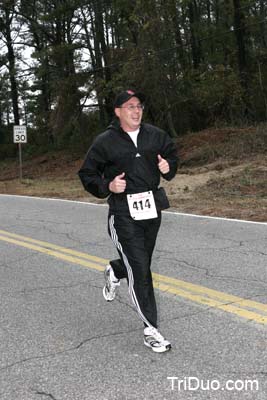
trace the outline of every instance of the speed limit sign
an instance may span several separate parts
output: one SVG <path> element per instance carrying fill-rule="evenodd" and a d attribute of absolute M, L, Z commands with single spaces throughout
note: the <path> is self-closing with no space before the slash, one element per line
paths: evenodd
<path fill-rule="evenodd" d="M 27 143 L 27 131 L 26 126 L 15 125 L 13 128 L 13 142 L 16 143 Z"/>
<path fill-rule="evenodd" d="M 14 125 L 13 130 L 13 142 L 18 144 L 19 154 L 20 173 L 20 180 L 22 180 L 22 145 L 23 143 L 27 143 L 27 130 L 26 126 L 20 125 Z"/>

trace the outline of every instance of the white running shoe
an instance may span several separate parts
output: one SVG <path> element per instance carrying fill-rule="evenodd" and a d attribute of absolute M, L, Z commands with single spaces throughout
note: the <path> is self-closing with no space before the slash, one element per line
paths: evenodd
<path fill-rule="evenodd" d="M 150 327 L 146 327 L 144 330 L 144 345 L 150 348 L 155 352 L 161 353 L 164 352 L 169 351 L 171 348 L 171 343 L 167 340 L 160 334 L 156 328 Z"/>
<path fill-rule="evenodd" d="M 120 284 L 120 280 L 116 278 L 113 270 L 111 266 L 112 265 L 107 265 L 104 272 L 105 281 L 105 285 L 103 289 L 103 295 L 106 301 L 113 301 L 116 295 L 116 290 L 117 288 Z"/>

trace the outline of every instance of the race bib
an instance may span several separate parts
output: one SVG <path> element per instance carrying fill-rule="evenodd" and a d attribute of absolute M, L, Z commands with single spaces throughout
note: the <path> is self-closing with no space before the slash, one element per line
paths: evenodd
<path fill-rule="evenodd" d="M 152 191 L 147 191 L 149 192 L 144 192 L 133 194 L 128 194 L 127 197 L 128 204 L 131 217 L 136 220 L 142 220 L 156 218 L 158 216 L 155 204 L 154 196 Z"/>

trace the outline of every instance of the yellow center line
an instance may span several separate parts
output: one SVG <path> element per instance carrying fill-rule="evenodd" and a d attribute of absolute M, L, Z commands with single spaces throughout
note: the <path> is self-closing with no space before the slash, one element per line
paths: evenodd
<path fill-rule="evenodd" d="M 259 310 L 260 311 L 267 312 L 267 304 L 260 303 L 252 300 L 241 298 L 237 296 L 218 291 L 205 287 L 188 282 L 184 281 L 158 274 L 154 273 L 153 276 L 155 282 L 161 282 L 180 287 L 186 290 L 214 298 L 229 303 L 235 303 L 235 305 L 240 305 L 241 307 L 245 307 Z"/>
<path fill-rule="evenodd" d="M 51 249 L 59 251 L 64 253 L 69 254 L 82 258 L 94 261 L 98 263 L 106 265 L 109 261 L 102 258 L 84 253 L 74 250 L 70 249 L 57 245 L 47 242 L 38 240 L 20 235 L 8 232 L 9 231 L 0 230 L 0 234 L 13 238 L 21 240 L 24 242 L 27 242 L 39 245 L 48 249 Z"/>
<path fill-rule="evenodd" d="M 156 288 L 166 293 L 169 293 L 209 307 L 220 309 L 237 315 L 246 319 L 262 324 L 267 324 L 267 305 L 251 300 L 246 299 L 202 286 L 194 284 L 174 278 L 155 273 L 153 273 L 153 280 Z M 104 271 L 104 265 L 108 264 L 108 260 L 47 242 L 20 235 L 2 230 L 0 230 L 0 240 L 32 250 L 70 262 L 81 266 L 100 271 Z M 245 308 L 256 310 L 261 312 L 260 314 Z"/>
<path fill-rule="evenodd" d="M 169 286 L 158 282 L 158 289 L 165 292 L 173 294 L 177 296 L 185 298 L 192 301 L 209 307 L 216 308 L 229 312 L 255 322 L 262 324 L 267 324 L 267 316 L 262 315 L 254 312 L 243 309 L 232 304 L 226 304 L 216 300 L 201 296 L 197 294 L 192 293 L 182 290 L 181 288 Z"/>
<path fill-rule="evenodd" d="M 104 271 L 104 266 L 101 266 L 97 264 L 85 260 L 72 256 L 66 255 L 57 251 L 48 249 L 40 246 L 29 243 L 19 241 L 10 237 L 0 236 L 0 240 L 1 240 L 20 246 L 33 250 L 46 254 L 50 256 L 54 256 L 54 257 L 80 265 L 101 271 Z"/>

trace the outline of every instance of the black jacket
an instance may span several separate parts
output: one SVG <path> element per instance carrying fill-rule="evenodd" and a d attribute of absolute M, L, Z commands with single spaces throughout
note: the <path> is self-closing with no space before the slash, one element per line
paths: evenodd
<path fill-rule="evenodd" d="M 170 180 L 175 176 L 178 162 L 175 145 L 169 136 L 162 130 L 152 125 L 143 123 L 141 125 L 136 147 L 128 134 L 121 129 L 115 122 L 108 127 L 106 131 L 98 136 L 90 148 L 83 163 L 81 168 L 78 173 L 85 189 L 98 198 L 104 198 L 109 196 L 108 201 L 111 212 L 123 214 L 128 213 L 128 206 L 126 198 L 126 194 L 142 192 L 152 190 L 154 194 L 157 209 L 160 210 L 168 207 L 168 202 L 165 194 L 162 189 L 158 189 L 160 181 L 160 172 L 158 168 L 158 154 L 168 161 L 171 170 L 166 174 L 162 174 L 163 178 Z M 109 184 L 115 177 L 125 171 L 126 187 L 125 192 L 120 194 L 111 193 L 108 188 Z"/>

